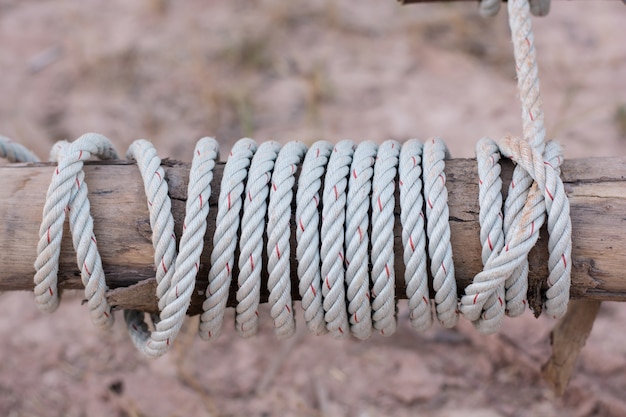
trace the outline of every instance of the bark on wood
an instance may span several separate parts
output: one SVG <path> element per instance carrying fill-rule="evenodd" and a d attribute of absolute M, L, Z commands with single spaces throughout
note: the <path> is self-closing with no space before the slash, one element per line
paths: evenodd
<path fill-rule="evenodd" d="M 626 278 L 623 273 L 626 257 L 626 158 L 567 160 L 562 169 L 566 190 L 570 198 L 573 230 L 572 298 L 587 298 L 599 300 L 626 300 Z M 111 302 L 118 307 L 154 311 L 156 307 L 153 256 L 147 206 L 141 178 L 135 165 L 123 162 L 108 163 L 95 162 L 86 164 L 85 171 L 97 239 L 109 287 Z M 0 291 L 32 290 L 39 225 L 46 192 L 54 169 L 50 164 L 17 164 L 0 167 Z M 458 286 L 460 292 L 481 269 L 479 236 L 476 161 L 468 160 L 448 160 L 446 170 L 448 181 L 451 231 Z M 195 291 L 189 313 L 194 315 L 200 309 L 207 280 L 219 189 L 223 167 L 221 162 L 216 168 L 205 244 Z M 177 237 L 180 237 L 185 204 L 188 173 L 188 164 L 164 160 L 163 164 L 170 189 Z M 529 300 L 535 307 L 540 306 L 547 273 L 547 240 L 544 233 L 530 257 L 530 278 Z M 69 232 L 66 227 L 60 261 L 59 280 L 61 289 L 78 289 L 82 287 Z M 395 245 L 396 293 L 399 298 L 405 298 L 399 208 L 396 203 Z M 295 242 L 293 230 L 291 261 L 293 298 L 299 299 L 296 273 Z M 503 166 L 506 187 L 512 171 L 510 163 Z M 267 300 L 267 289 L 262 287 L 262 301 Z M 235 304 L 233 287 L 229 306 Z"/>
<path fill-rule="evenodd" d="M 552 355 L 542 368 L 542 376 L 550 385 L 557 396 L 563 396 L 577 361 L 578 357 L 588 338 L 601 305 L 601 300 L 574 300 L 569 305 L 567 314 L 556 325 L 551 334 Z"/>

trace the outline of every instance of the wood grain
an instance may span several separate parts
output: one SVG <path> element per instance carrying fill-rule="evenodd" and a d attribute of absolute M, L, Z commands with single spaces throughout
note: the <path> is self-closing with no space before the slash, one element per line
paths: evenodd
<path fill-rule="evenodd" d="M 569 160 L 563 164 L 563 177 L 570 200 L 573 228 L 572 298 L 587 298 L 601 300 L 626 300 L 626 185 L 626 157 L 613 158 Z M 91 162 L 85 165 L 86 179 L 98 243 L 110 291 L 109 299 L 117 307 L 155 311 L 156 307 L 153 256 L 147 206 L 141 178 L 135 165 L 124 162 L 107 163 Z M 0 167 L 0 291 L 32 290 L 38 232 L 45 195 L 54 167 L 49 164 L 15 164 Z M 458 286 L 461 291 L 481 268 L 479 237 L 476 161 L 468 159 L 447 161 L 451 232 Z M 221 162 L 216 167 L 207 232 L 196 288 L 189 313 L 198 313 L 206 286 L 219 189 L 223 167 Z M 170 189 L 177 237 L 181 234 L 189 166 L 180 162 L 164 160 L 163 164 Z M 536 308 L 540 306 L 547 273 L 546 237 L 544 233 L 530 257 L 529 303 Z M 60 261 L 59 286 L 65 289 L 82 288 L 69 233 L 66 227 Z M 396 203 L 395 247 L 396 295 L 404 299 L 404 285 L 399 207 Z M 294 229 L 292 233 L 292 251 L 291 256 L 293 297 L 298 300 L 297 288 Z M 506 187 L 512 171 L 512 164 L 504 164 L 503 171 Z M 267 290 L 262 288 L 262 301 L 267 300 Z M 234 305 L 234 292 L 232 288 L 229 305 Z"/>

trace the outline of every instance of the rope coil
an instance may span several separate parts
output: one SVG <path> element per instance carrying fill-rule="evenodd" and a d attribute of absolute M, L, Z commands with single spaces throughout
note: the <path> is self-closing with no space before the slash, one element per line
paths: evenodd
<path fill-rule="evenodd" d="M 454 327 L 461 313 L 481 331 L 489 334 L 500 328 L 505 314 L 520 315 L 526 307 L 528 253 L 537 240 L 540 227 L 547 219 L 550 258 L 545 310 L 556 319 L 565 313 L 569 296 L 571 261 L 571 225 L 568 201 L 559 175 L 563 149 L 553 141 L 546 144 L 528 0 L 512 0 L 508 2 L 522 104 L 523 138 L 506 137 L 497 143 L 484 137 L 477 144 L 482 259 L 484 267 L 458 300 L 448 218 L 445 160 L 449 154 L 442 140 L 434 137 L 423 144 L 414 139 L 402 144 L 389 140 L 378 146 L 371 142 L 314 143 L 309 149 L 295 141 L 282 147 L 274 141 L 258 145 L 248 138 L 237 141 L 225 165 L 221 184 L 208 283 L 200 324 L 200 337 L 212 341 L 220 335 L 232 276 L 237 275 L 236 330 L 244 337 L 257 333 L 262 269 L 267 267 L 270 311 L 278 337 L 292 336 L 295 328 L 289 265 L 293 188 L 300 167 L 295 201 L 295 228 L 298 286 L 307 327 L 315 334 L 329 332 L 340 339 L 351 334 L 364 340 L 375 330 L 387 336 L 395 332 L 396 316 L 393 240 L 396 181 L 399 189 L 405 277 L 411 324 L 422 331 L 433 323 L 433 313 L 444 327 Z M 193 292 L 206 225 L 213 172 L 218 155 L 218 143 L 212 138 L 202 138 L 195 147 L 183 231 L 177 255 L 171 207 L 161 163 L 152 145 L 143 139 L 132 143 L 127 155 L 136 161 L 144 182 L 153 236 L 159 317 L 154 317 L 154 331 L 150 332 L 142 312 L 128 311 L 124 313 L 133 343 L 148 357 L 159 357 L 169 349 L 181 327 Z M 118 158 L 109 140 L 98 134 L 85 134 L 72 143 L 62 142 L 53 148 L 52 159 L 58 162 L 48 192 L 41 225 L 35 280 L 36 301 L 43 311 L 52 311 L 58 306 L 57 273 L 64 218 L 69 213 L 71 233 L 93 322 L 102 328 L 112 325 L 113 317 L 105 297 L 107 289 L 93 229 L 82 163 L 93 155 L 102 159 Z M 506 201 L 502 199 L 499 161 L 502 155 L 517 164 Z M 0 137 L 0 155 L 14 161 L 37 159 L 24 148 Z M 433 278 L 434 314 L 429 295 L 426 249 Z"/>

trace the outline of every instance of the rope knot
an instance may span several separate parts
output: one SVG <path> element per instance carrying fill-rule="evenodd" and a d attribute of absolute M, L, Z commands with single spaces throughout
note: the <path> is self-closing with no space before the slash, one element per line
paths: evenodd
<path fill-rule="evenodd" d="M 498 142 L 498 146 L 502 154 L 505 155 L 525 171 L 539 184 L 540 188 L 544 188 L 546 173 L 545 173 L 547 166 L 544 162 L 544 156 L 534 147 L 527 141 L 521 138 L 513 136 L 506 136 Z"/>
<path fill-rule="evenodd" d="M 483 258 L 484 268 L 467 288 L 461 300 L 461 309 L 465 316 L 474 322 L 480 330 L 490 333 L 498 329 L 505 310 L 512 316 L 520 315 L 526 306 L 527 279 L 528 271 L 527 256 L 537 240 L 547 213 L 549 240 L 549 274 L 545 306 L 548 313 L 554 317 L 560 317 L 565 313 L 569 296 L 569 272 L 571 268 L 571 222 L 569 216 L 569 205 L 560 176 L 560 166 L 563 159 L 561 146 L 555 141 L 546 142 L 543 154 L 527 141 L 517 137 L 506 136 L 496 144 L 487 140 L 492 146 L 489 151 L 483 142 L 477 147 L 481 193 L 481 239 L 483 243 Z M 487 193 L 492 189 L 491 195 L 499 192 L 500 186 L 494 187 L 494 176 L 481 166 L 480 160 L 491 158 L 490 168 L 497 164 L 493 158 L 496 152 L 512 160 L 517 166 L 512 180 L 503 218 L 503 224 L 494 225 L 494 210 L 500 211 L 501 203 L 493 204 L 493 197 L 488 198 Z M 500 225 L 504 230 L 504 245 L 494 248 L 491 234 L 495 231 L 501 234 Z M 520 200 L 514 188 L 522 186 L 520 179 L 527 178 L 525 192 Z M 506 291 L 505 301 L 495 295 L 504 287 Z M 485 244 L 489 245 L 490 252 L 485 256 Z M 482 209 L 491 211 L 491 215 L 483 214 Z M 482 204 L 489 200 L 491 204 Z M 490 230 L 485 230 L 488 223 Z M 495 206 L 489 210 L 489 205 Z"/>

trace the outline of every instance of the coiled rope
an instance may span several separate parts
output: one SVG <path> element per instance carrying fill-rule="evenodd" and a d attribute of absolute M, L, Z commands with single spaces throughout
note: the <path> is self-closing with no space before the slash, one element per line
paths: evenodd
<path fill-rule="evenodd" d="M 396 181 L 399 189 L 405 278 L 411 324 L 417 329 L 427 329 L 435 317 L 445 327 L 455 326 L 460 313 L 487 334 L 500 328 L 504 315 L 521 315 L 526 305 L 528 253 L 537 240 L 540 227 L 547 220 L 550 258 L 545 311 L 556 319 L 565 313 L 569 296 L 571 261 L 571 226 L 568 201 L 558 174 L 563 152 L 556 142 L 546 142 L 528 0 L 511 0 L 508 4 L 522 108 L 523 138 L 506 137 L 497 142 L 484 138 L 477 143 L 482 260 L 484 267 L 458 300 L 449 228 L 445 166 L 448 150 L 438 137 L 422 143 L 414 139 L 403 144 L 393 141 L 355 144 L 350 141 L 314 143 L 308 150 L 302 143 L 256 143 L 248 138 L 236 142 L 225 165 L 220 191 L 208 285 L 200 323 L 200 336 L 211 341 L 220 335 L 232 276 L 237 276 L 236 328 L 243 337 L 257 332 L 262 269 L 267 268 L 270 311 L 278 337 L 291 336 L 295 329 L 290 276 L 293 188 L 298 177 L 295 199 L 295 227 L 298 286 L 307 327 L 315 334 L 329 332 L 339 338 L 352 335 L 365 340 L 374 330 L 389 337 L 396 329 L 394 246 L 394 220 Z M 149 331 L 142 312 L 126 311 L 124 315 L 134 344 L 149 358 L 166 353 L 178 334 L 193 293 L 209 208 L 208 203 L 218 147 L 216 140 L 204 137 L 197 143 L 191 168 L 183 234 L 177 255 L 171 207 L 160 159 L 151 144 L 143 139 L 133 143 L 126 156 L 136 161 L 144 182 L 153 237 L 159 316 L 153 317 L 154 331 Z M 54 146 L 51 159 L 58 162 L 49 187 L 41 225 L 35 280 L 36 302 L 43 311 L 52 311 L 58 306 L 57 271 L 65 215 L 69 212 L 70 228 L 93 323 L 105 328 L 114 320 L 105 296 L 107 289 L 93 229 L 82 165 L 90 156 L 112 160 L 118 156 L 107 138 L 90 132 L 71 143 L 62 142 Z M 33 161 L 37 159 L 24 148 L 0 136 L 0 155 L 12 161 Z M 499 159 L 506 156 L 517 164 L 506 201 L 502 202 Z M 429 300 L 428 257 L 433 280 L 434 304 Z"/>

